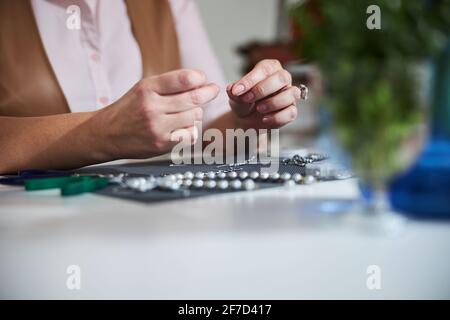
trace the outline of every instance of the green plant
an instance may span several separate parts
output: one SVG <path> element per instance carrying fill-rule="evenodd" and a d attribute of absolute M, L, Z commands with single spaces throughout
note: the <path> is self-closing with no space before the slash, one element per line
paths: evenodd
<path fill-rule="evenodd" d="M 294 44 L 299 57 L 308 62 L 317 63 L 321 68 L 326 82 L 327 92 L 326 104 L 330 107 L 338 137 L 344 146 L 351 154 L 354 167 L 364 179 L 379 187 L 399 168 L 396 155 L 400 142 L 407 137 L 414 126 L 421 118 L 420 100 L 417 95 L 420 90 L 414 66 L 427 59 L 432 58 L 441 50 L 450 29 L 450 5 L 448 0 L 323 0 L 309 0 L 293 6 L 291 10 L 291 16 L 299 31 L 299 38 Z M 381 16 L 381 29 L 369 30 L 366 26 L 366 21 L 369 15 L 366 11 L 369 6 L 374 4 L 380 6 Z"/>

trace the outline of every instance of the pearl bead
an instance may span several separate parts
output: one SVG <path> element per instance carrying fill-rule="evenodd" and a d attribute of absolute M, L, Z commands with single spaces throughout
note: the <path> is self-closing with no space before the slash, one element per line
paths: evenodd
<path fill-rule="evenodd" d="M 226 173 L 224 172 L 218 172 L 216 175 L 217 178 L 220 179 L 225 179 L 226 177 Z"/>
<path fill-rule="evenodd" d="M 242 182 L 239 180 L 233 180 L 231 181 L 230 182 L 230 187 L 235 190 L 240 189 L 241 189 L 242 185 Z"/>
<path fill-rule="evenodd" d="M 209 189 L 212 189 L 216 187 L 216 181 L 214 180 L 207 180 L 204 184 L 205 187 Z"/>
<path fill-rule="evenodd" d="M 254 180 L 259 178 L 259 173 L 256 171 L 252 171 L 249 175 L 250 178 Z"/>
<path fill-rule="evenodd" d="M 210 171 L 206 173 L 206 177 L 209 179 L 215 179 L 216 175 L 216 173 L 212 171 Z"/>
<path fill-rule="evenodd" d="M 193 179 L 192 185 L 196 188 L 202 188 L 204 184 L 203 180 L 199 179 L 195 179 L 194 181 Z"/>
<path fill-rule="evenodd" d="M 248 176 L 248 172 L 246 171 L 241 171 L 239 174 L 239 178 L 243 180 L 247 178 Z"/>
<path fill-rule="evenodd" d="M 229 185 L 227 180 L 221 180 L 217 182 L 217 187 L 222 190 L 224 190 L 228 188 L 228 184 Z"/>
<path fill-rule="evenodd" d="M 304 184 L 308 184 L 307 185 L 314 183 L 316 180 L 316 178 L 315 177 L 311 175 L 307 175 L 304 179 Z"/>
<path fill-rule="evenodd" d="M 251 190 L 255 189 L 255 183 L 254 181 L 250 179 L 246 179 L 245 181 L 244 179 L 243 186 L 245 190 Z"/>
<path fill-rule="evenodd" d="M 196 179 L 204 179 L 205 175 L 203 172 L 196 172 L 194 176 Z"/>
<path fill-rule="evenodd" d="M 282 179 L 280 180 L 286 181 L 290 180 L 291 176 L 291 174 L 286 172 L 284 173 L 282 173 L 280 178 Z"/>
<path fill-rule="evenodd" d="M 300 173 L 296 173 L 292 175 L 292 177 L 293 181 L 297 183 L 301 183 L 302 179 L 303 179 L 302 175 Z"/>
<path fill-rule="evenodd" d="M 194 174 L 190 171 L 188 171 L 183 174 L 183 175 L 185 179 L 192 179 L 194 178 Z"/>
<path fill-rule="evenodd" d="M 238 175 L 237 172 L 233 171 L 227 173 L 228 178 L 233 179 L 237 178 Z"/>
<path fill-rule="evenodd" d="M 263 180 L 263 181 L 268 179 L 270 175 L 269 174 L 268 172 L 262 172 L 260 175 L 260 179 Z"/>

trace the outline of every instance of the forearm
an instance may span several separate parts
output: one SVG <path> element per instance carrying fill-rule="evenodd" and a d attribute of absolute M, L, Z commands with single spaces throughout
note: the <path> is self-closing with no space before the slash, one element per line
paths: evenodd
<path fill-rule="evenodd" d="M 101 115 L 97 112 L 83 112 L 41 117 L 0 117 L 0 173 L 13 173 L 27 168 L 46 169 L 69 169 L 105 161 L 112 160 L 105 139 Z"/>

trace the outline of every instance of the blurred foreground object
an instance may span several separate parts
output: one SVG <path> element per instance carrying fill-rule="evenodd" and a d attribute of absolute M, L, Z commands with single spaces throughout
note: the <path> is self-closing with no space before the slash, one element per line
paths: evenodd
<path fill-rule="evenodd" d="M 429 140 L 425 147 L 423 152 L 413 167 L 404 174 L 393 181 L 391 185 L 391 192 L 390 196 L 392 205 L 395 209 L 417 217 L 441 217 L 450 218 L 450 40 L 449 40 L 445 51 L 437 61 L 435 67 L 433 105 L 431 117 L 431 124 Z"/>
<path fill-rule="evenodd" d="M 322 71 L 325 88 L 324 111 L 329 113 L 331 120 L 332 136 L 350 156 L 352 168 L 359 177 L 362 197 L 361 205 L 364 212 L 383 212 L 387 210 L 382 201 L 389 180 L 396 174 L 408 166 L 420 149 L 420 128 L 425 121 L 424 113 L 427 103 L 421 94 L 426 91 L 427 83 L 416 71 L 424 72 L 430 58 L 434 58 L 442 51 L 450 28 L 450 8 L 448 1 L 438 0 L 419 1 L 363 0 L 346 0 L 336 1 L 310 0 L 300 2 L 292 8 L 291 15 L 296 24 L 297 39 L 295 43 L 297 55 L 309 63 L 316 63 Z M 365 25 L 369 15 L 366 8 L 375 4 L 380 8 L 381 18 L 381 29 L 371 30 Z"/>

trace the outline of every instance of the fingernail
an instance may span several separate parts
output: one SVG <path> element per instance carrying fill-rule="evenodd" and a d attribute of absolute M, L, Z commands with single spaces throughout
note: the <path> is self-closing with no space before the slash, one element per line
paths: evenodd
<path fill-rule="evenodd" d="M 270 119 L 269 117 L 263 117 L 262 120 L 263 123 L 267 123 Z"/>
<path fill-rule="evenodd" d="M 255 96 L 254 95 L 252 92 L 248 92 L 248 93 L 244 95 L 243 100 L 246 102 L 252 102 Z"/>
<path fill-rule="evenodd" d="M 232 93 L 237 96 L 241 94 L 245 91 L 245 87 L 241 84 L 237 84 L 239 85 L 233 87 Z"/>
<path fill-rule="evenodd" d="M 267 106 L 263 104 L 257 106 L 257 111 L 261 113 L 265 113 L 267 110 Z"/>
<path fill-rule="evenodd" d="M 228 84 L 226 88 L 226 91 L 230 91 L 232 86 L 232 84 Z"/>

